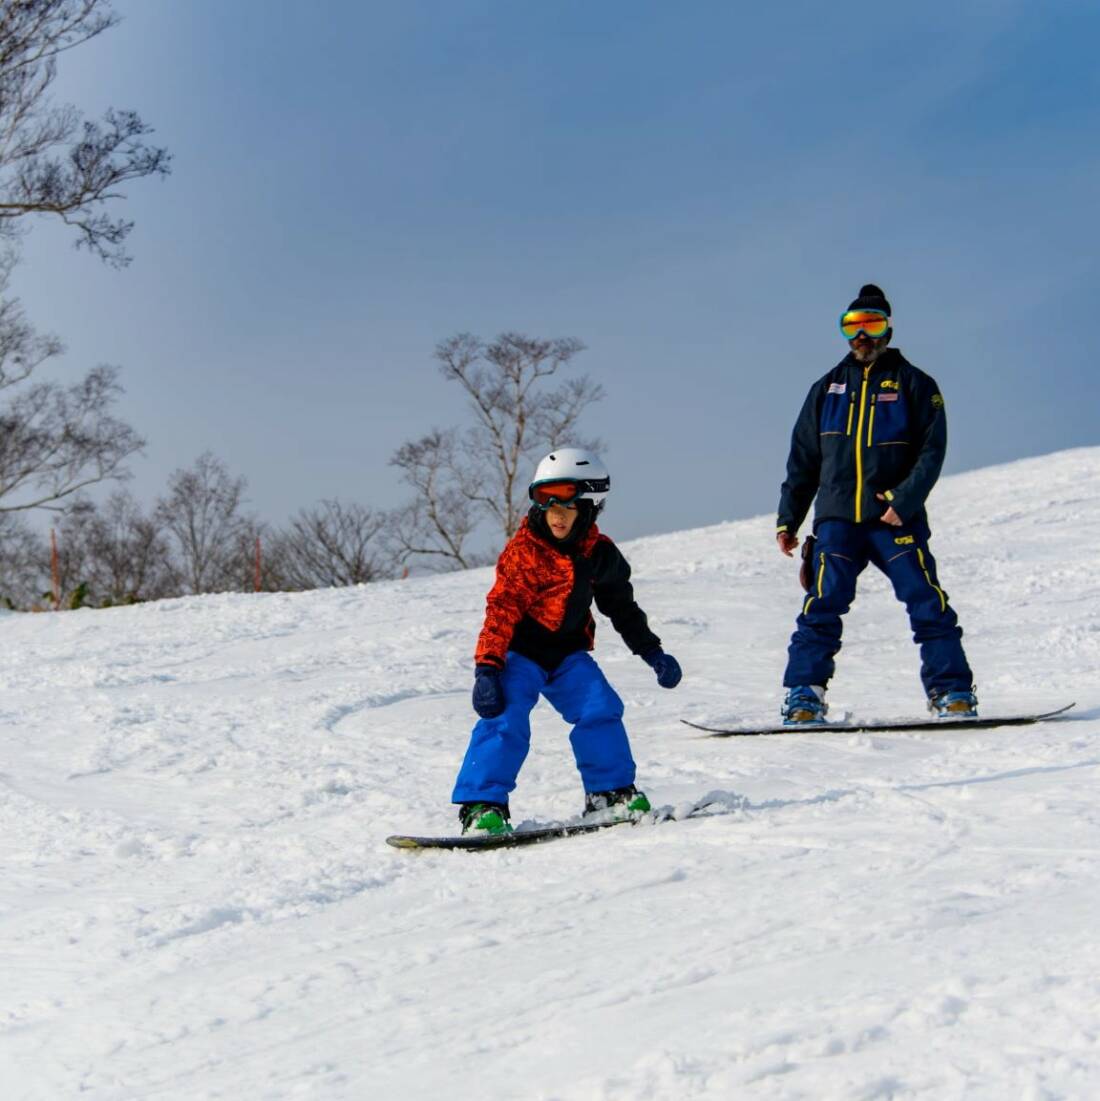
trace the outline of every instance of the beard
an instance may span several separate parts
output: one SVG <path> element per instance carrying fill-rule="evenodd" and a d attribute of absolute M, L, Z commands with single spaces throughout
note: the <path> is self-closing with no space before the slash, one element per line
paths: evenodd
<path fill-rule="evenodd" d="M 889 343 L 890 338 L 889 334 L 883 337 L 873 340 L 859 340 L 850 344 L 853 356 L 861 363 L 865 365 L 873 363 L 879 358 Z"/>

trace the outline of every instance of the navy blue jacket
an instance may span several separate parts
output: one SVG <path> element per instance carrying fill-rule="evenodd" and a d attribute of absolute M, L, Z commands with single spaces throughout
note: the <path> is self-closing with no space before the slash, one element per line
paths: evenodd
<path fill-rule="evenodd" d="M 793 431 L 786 478 L 782 486 L 778 514 L 778 530 L 796 533 L 816 496 L 815 523 L 832 518 L 864 523 L 878 520 L 888 506 L 875 498 L 881 492 L 905 523 L 925 519 L 924 502 L 939 476 L 946 449 L 946 424 L 943 400 L 935 380 L 907 361 L 897 349 L 887 348 L 875 363 L 866 368 L 850 354 L 811 387 Z"/>

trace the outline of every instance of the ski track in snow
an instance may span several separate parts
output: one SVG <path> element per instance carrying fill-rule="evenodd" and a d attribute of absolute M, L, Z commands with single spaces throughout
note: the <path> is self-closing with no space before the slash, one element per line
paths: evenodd
<path fill-rule="evenodd" d="M 596 654 L 624 697 L 640 778 L 656 804 L 689 802 L 711 793 L 734 809 L 723 815 L 488 854 L 395 852 L 383 843 L 389 832 L 454 832 L 450 789 L 470 728 L 471 659 L 490 571 L 307 594 L 227 595 L 60 615 L 1 616 L 0 937 L 0 1083 L 3 1098 L 419 1098 L 495 1096 L 556 1101 L 753 1097 L 773 1099 L 1084 1098 L 1100 1096 L 1100 676 L 1100 582 L 1091 555 L 1100 526 L 1100 449 L 1083 449 L 945 479 L 929 503 L 941 578 L 960 614 L 984 707 L 995 710 L 1078 701 L 1073 719 L 1034 727 L 950 733 L 719 740 L 696 737 L 677 717 L 763 721 L 775 717 L 786 645 L 800 599 L 793 565 L 773 550 L 771 517 L 626 543 L 640 602 L 686 673 L 680 689 L 665 693 L 602 621 Z M 829 698 L 834 708 L 882 718 L 921 713 L 917 652 L 885 579 L 866 573 Z M 516 820 L 543 821 L 574 815 L 582 799 L 562 722 L 540 704 L 530 757 L 512 801 Z"/>

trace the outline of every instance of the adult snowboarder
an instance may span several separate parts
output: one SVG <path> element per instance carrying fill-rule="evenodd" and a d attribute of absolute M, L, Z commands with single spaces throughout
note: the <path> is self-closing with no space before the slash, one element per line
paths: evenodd
<path fill-rule="evenodd" d="M 595 524 L 611 486 L 607 469 L 596 455 L 584 449 L 562 448 L 540 461 L 529 489 L 530 512 L 500 555 L 477 648 L 473 707 L 479 716 L 451 797 L 458 804 L 463 833 L 497 834 L 510 831 L 508 799 L 530 746 L 530 712 L 542 694 L 573 728 L 569 738 L 586 793 L 585 814 L 602 812 L 610 818 L 635 816 L 651 809 L 646 796 L 634 786 L 636 771 L 623 721 L 624 705 L 589 652 L 594 646 L 593 599 L 631 649 L 652 667 L 662 688 L 674 688 L 681 679 L 680 666 L 662 647 L 633 596 L 630 566 L 612 541 Z"/>
<path fill-rule="evenodd" d="M 940 473 L 947 443 L 944 402 L 936 382 L 889 345 L 893 334 L 891 306 L 880 288 L 868 283 L 840 318 L 840 328 L 851 349 L 844 359 L 811 387 L 795 426 L 779 506 L 776 538 L 780 550 L 789 557 L 800 542 L 796 534 L 816 496 L 812 554 L 806 562 L 808 589 L 789 648 L 783 684 L 787 690 L 782 712 L 786 724 L 822 723 L 827 710 L 825 694 L 841 644 L 842 620 L 855 596 L 857 578 L 870 561 L 890 578 L 897 597 L 905 603 L 922 660 L 921 677 L 933 713 L 940 717 L 977 715 L 972 674 L 961 643 L 962 630 L 937 577 L 936 564 L 930 550 L 925 502 Z"/>

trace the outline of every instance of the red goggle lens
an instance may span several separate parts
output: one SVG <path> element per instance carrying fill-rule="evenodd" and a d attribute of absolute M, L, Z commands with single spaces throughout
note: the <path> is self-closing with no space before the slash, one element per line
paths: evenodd
<path fill-rule="evenodd" d="M 570 482 L 546 483 L 532 487 L 531 492 L 532 501 L 541 506 L 547 506 L 555 502 L 564 503 L 573 501 L 579 494 L 580 488 L 576 483 Z"/>

